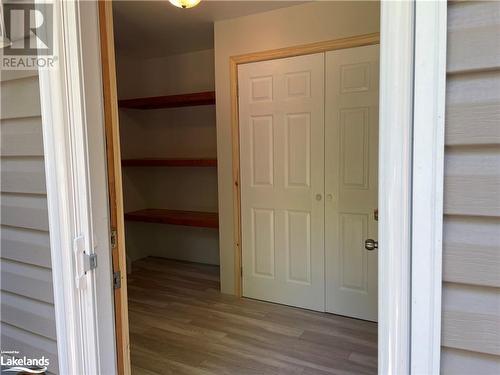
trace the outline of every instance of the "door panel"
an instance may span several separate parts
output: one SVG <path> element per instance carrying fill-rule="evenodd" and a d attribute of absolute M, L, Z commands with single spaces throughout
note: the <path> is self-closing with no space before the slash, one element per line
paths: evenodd
<path fill-rule="evenodd" d="M 324 54 L 311 55 L 239 65 L 239 95 L 242 249 L 243 279 L 243 296 L 324 311 L 324 75 Z"/>
<path fill-rule="evenodd" d="M 252 182 L 252 186 L 273 186 L 273 180 L 274 171 L 273 160 L 273 116 L 255 116 L 250 119 L 249 125 L 251 128 L 251 158 Z"/>
<path fill-rule="evenodd" d="M 119 123 L 115 63 L 113 20 L 112 2 L 98 1 L 102 67 L 103 101 L 104 101 L 108 188 L 109 200 L 110 229 L 116 231 L 115 239 L 116 243 L 112 250 L 112 273 L 120 276 L 120 287 L 114 289 L 115 327 L 117 363 L 118 375 L 131 375 L 130 358 L 130 346 L 128 316 L 127 278 L 124 219 L 122 189 Z"/>
<path fill-rule="evenodd" d="M 375 321 L 377 320 L 378 279 L 377 270 L 378 255 L 377 250 L 369 252 L 364 247 L 364 241 L 369 238 L 377 239 L 377 223 L 374 216 L 374 211 L 377 207 L 378 181 L 378 102 L 379 50 L 378 46 L 368 46 L 357 48 L 326 52 L 325 143 L 325 192 L 327 197 L 325 211 L 326 310 L 330 312 Z"/>
<path fill-rule="evenodd" d="M 252 216 L 253 220 L 251 229 L 253 237 L 252 249 L 251 249 L 253 257 L 253 274 L 257 277 L 265 277 L 274 279 L 275 275 L 275 258 L 274 211 L 269 209 L 252 209 Z"/>
<path fill-rule="evenodd" d="M 310 212 L 303 212 L 286 210 L 286 247 L 287 269 L 287 281 L 291 283 L 298 283 L 307 285 L 311 285 L 311 235 Z"/>
<path fill-rule="evenodd" d="M 357 291 L 366 293 L 368 292 L 367 283 L 367 254 L 365 249 L 359 246 L 366 238 L 367 234 L 368 215 L 364 214 L 340 214 L 339 252 L 340 278 L 340 287 L 345 290 Z"/>
<path fill-rule="evenodd" d="M 286 187 L 297 187 L 308 188 L 310 185 L 310 168 L 311 164 L 310 157 L 310 113 L 302 113 L 300 114 L 288 114 L 285 121 L 286 125 L 286 164 L 285 168 L 286 178 Z"/>

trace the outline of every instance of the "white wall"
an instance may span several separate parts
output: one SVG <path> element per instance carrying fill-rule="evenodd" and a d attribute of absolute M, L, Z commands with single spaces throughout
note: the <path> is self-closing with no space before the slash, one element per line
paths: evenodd
<path fill-rule="evenodd" d="M 379 31 L 379 15 L 380 11 L 378 2 L 345 2 L 330 1 L 326 2 L 315 2 L 229 20 L 215 22 L 215 57 L 217 116 L 217 141 L 219 204 L 219 221 L 221 276 L 221 289 L 223 293 L 234 293 L 234 249 L 233 227 L 232 160 L 229 61 L 230 56 L 315 42 L 371 33 Z"/>
<path fill-rule="evenodd" d="M 185 157 L 216 158 L 215 106 L 201 106 L 181 108 L 152 110 L 120 109 L 120 126 L 122 158 L 167 157 Z M 125 212 L 146 208 L 164 208 L 213 212 L 217 212 L 217 169 L 211 168 L 125 167 L 123 172 L 124 206 Z M 212 49 L 185 54 L 153 59 L 130 59 L 118 58 L 117 63 L 118 94 L 120 99 L 185 93 L 214 90 L 214 53 Z M 150 255 L 213 264 L 218 264 L 219 255 L 217 230 L 145 223 L 126 222 L 126 240 L 127 254 L 134 260 Z"/>

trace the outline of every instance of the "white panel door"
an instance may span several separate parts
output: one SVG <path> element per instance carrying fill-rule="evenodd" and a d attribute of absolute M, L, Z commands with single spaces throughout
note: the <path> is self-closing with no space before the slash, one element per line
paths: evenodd
<path fill-rule="evenodd" d="M 326 311 L 334 313 L 373 321 L 377 320 L 378 279 L 377 274 L 378 250 L 369 251 L 364 248 L 364 240 L 371 238 L 377 240 L 377 222 L 374 216 L 374 211 L 377 207 L 378 181 L 378 127 L 379 51 L 378 45 L 326 52 L 325 147 L 325 231 Z"/>
<path fill-rule="evenodd" d="M 324 80 L 324 53 L 304 56 L 239 65 L 239 105 L 241 192 L 242 262 L 243 268 L 243 296 L 316 310 L 324 311 Z"/>

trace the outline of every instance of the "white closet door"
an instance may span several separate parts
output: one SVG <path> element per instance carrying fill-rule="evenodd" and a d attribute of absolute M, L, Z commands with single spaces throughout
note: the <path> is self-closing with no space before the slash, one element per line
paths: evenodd
<path fill-rule="evenodd" d="M 377 240 L 377 222 L 374 217 L 374 211 L 377 207 L 378 181 L 378 125 L 379 49 L 377 45 L 327 52 L 326 61 L 325 174 L 325 191 L 326 195 L 325 218 L 326 310 L 333 313 L 375 321 L 377 320 L 378 278 L 377 274 L 378 250 L 369 251 L 364 248 L 364 241 L 369 238 Z"/>
<path fill-rule="evenodd" d="M 324 311 L 324 96 L 324 54 L 311 55 L 246 64 L 239 67 L 239 111 L 240 141 L 243 296 L 311 309 Z"/>

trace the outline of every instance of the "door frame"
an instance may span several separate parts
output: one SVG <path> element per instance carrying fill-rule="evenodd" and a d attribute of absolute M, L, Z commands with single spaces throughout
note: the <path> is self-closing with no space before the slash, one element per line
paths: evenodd
<path fill-rule="evenodd" d="M 119 287 L 114 289 L 115 321 L 117 368 L 119 374 L 131 374 L 130 355 L 130 345 L 128 311 L 127 268 L 126 260 L 124 215 L 122 183 L 118 104 L 113 21 L 112 1 L 98 1 L 101 61 L 102 67 L 102 78 L 104 114 L 104 125 L 105 131 L 108 192 L 109 196 L 109 216 L 111 234 L 114 238 L 114 243 L 111 250 L 112 254 L 112 271 L 119 279 Z"/>
<path fill-rule="evenodd" d="M 432 2 L 420 1 L 416 3 L 414 14 L 415 32 L 413 142 L 412 207 L 411 229 L 412 233 L 411 254 L 411 333 L 410 352 L 412 374 L 440 374 L 441 334 L 442 255 L 444 176 L 446 72 L 447 42 L 447 1 L 441 0 Z"/>
<path fill-rule="evenodd" d="M 446 2 L 381 1 L 381 41 L 379 190 L 386 193 L 379 196 L 379 256 L 379 374 L 438 374 L 440 361 L 442 195 L 444 140 L 444 101 L 446 26 Z M 59 59 L 58 69 L 39 71 L 48 203 L 59 363 L 60 373 L 85 373 L 108 374 L 117 372 L 111 285 L 112 274 L 108 225 L 96 225 L 96 218 L 110 221 L 107 210 L 91 204 L 96 194 L 102 198 L 109 190 L 104 167 L 106 163 L 105 133 L 101 68 L 108 60 L 99 60 L 101 34 L 99 29 L 97 1 L 80 3 L 54 0 L 54 46 Z M 73 238 L 82 233 L 90 247 L 98 239 L 99 266 L 97 272 L 89 272 L 85 280 L 90 287 L 85 291 L 76 289 L 74 259 L 68 249 L 73 248 Z M 233 168 L 235 228 L 239 228 L 239 174 L 235 164 Z M 231 86 L 233 108 L 237 108 L 237 87 L 233 79 Z M 235 74 L 239 61 L 236 55 L 231 61 L 231 75 Z M 309 53 L 320 52 L 316 43 L 309 46 Z M 275 59 L 287 49 L 273 50 Z M 233 111 L 232 124 L 238 123 L 237 111 Z M 238 154 L 238 148 L 233 143 L 233 162 Z M 130 368 L 128 357 L 123 357 L 124 368 Z M 255 53 L 253 62 L 263 58 L 262 53 Z M 289 57 L 298 52 L 295 48 L 288 48 Z M 104 335 L 107 327 L 113 329 L 113 335 Z M 104 294 L 109 294 L 108 299 L 98 299 Z M 239 259 L 235 269 L 239 276 Z M 238 229 L 234 238 L 240 238 Z M 235 251 L 240 250 L 236 241 Z"/>
<path fill-rule="evenodd" d="M 380 44 L 379 199 L 379 249 L 379 286 L 379 374 L 427 373 L 438 374 L 440 370 L 442 233 L 443 205 L 444 128 L 447 6 L 446 1 L 440 0 L 435 2 L 397 2 L 383 1 L 381 9 L 381 32 L 297 46 L 233 56 L 229 58 L 232 144 L 234 269 L 235 293 L 242 297 L 241 196 L 239 107 L 238 98 L 238 65 L 248 63 L 371 45 Z"/>
<path fill-rule="evenodd" d="M 380 44 L 380 33 L 372 33 L 357 36 L 283 48 L 233 56 L 229 57 L 230 73 L 231 128 L 232 148 L 233 197 L 233 228 L 235 256 L 234 257 L 234 278 L 235 282 L 234 289 L 236 295 L 242 297 L 242 262 L 241 233 L 241 184 L 240 161 L 240 137 L 238 91 L 238 66 L 242 64 L 286 58 L 344 49 L 372 45 Z"/>

